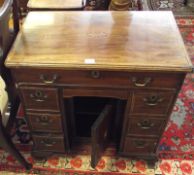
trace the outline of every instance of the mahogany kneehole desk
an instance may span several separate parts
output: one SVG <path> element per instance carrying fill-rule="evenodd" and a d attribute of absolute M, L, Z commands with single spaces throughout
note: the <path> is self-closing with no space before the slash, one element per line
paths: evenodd
<path fill-rule="evenodd" d="M 6 61 L 6 66 L 10 68 L 24 107 L 26 117 L 34 143 L 32 152 L 34 156 L 44 157 L 56 153 L 71 152 L 76 144 L 91 144 L 91 166 L 95 167 L 108 144 L 113 142 L 119 155 L 150 159 L 154 159 L 156 155 L 156 150 L 161 136 L 164 130 L 182 83 L 187 72 L 191 72 L 192 67 L 174 18 L 171 12 L 29 12 L 24 24 Z"/>

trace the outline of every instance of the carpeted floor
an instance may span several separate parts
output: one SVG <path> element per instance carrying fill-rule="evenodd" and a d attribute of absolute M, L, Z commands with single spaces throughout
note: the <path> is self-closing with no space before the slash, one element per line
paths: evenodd
<path fill-rule="evenodd" d="M 188 74 L 186 79 L 179 94 L 179 97 L 174 107 L 174 109 L 162 138 L 159 148 L 160 153 L 162 158 L 163 157 L 169 156 L 175 157 L 175 155 L 182 158 L 189 157 L 193 158 L 194 152 L 194 141 L 193 143 L 194 137 L 194 129 L 193 131 L 194 123 L 194 87 L 194 75 L 192 74 Z M 190 16 L 192 17 L 177 17 L 177 23 L 181 32 L 182 35 L 190 57 L 194 65 L 194 17 Z M 166 150 L 167 154 L 164 154 Z M 173 154 L 174 156 L 171 155 Z"/>
<path fill-rule="evenodd" d="M 156 163 L 154 168 L 149 167 L 147 163 L 141 160 L 137 161 L 122 157 L 103 156 L 95 170 L 90 167 L 90 156 L 86 155 L 66 156 L 67 155 L 61 156 L 55 156 L 50 158 L 46 161 L 38 162 L 33 160 L 30 155 L 25 153 L 26 158 L 33 163 L 33 169 L 26 173 L 32 174 L 49 175 L 53 174 L 62 175 L 184 175 L 192 175 L 194 171 L 194 162 L 191 160 L 161 160 Z M 26 172 L 18 164 L 13 158 L 13 157 L 4 152 L 0 152 L 0 157 L 2 162 L 0 166 L 0 175 L 4 171 L 9 172 L 22 173 Z"/>
<path fill-rule="evenodd" d="M 184 3 L 185 0 L 146 0 L 147 2 L 147 6 L 148 4 L 149 9 L 154 10 L 161 10 L 159 11 L 168 10 L 172 10 L 175 15 L 193 15 L 194 13 L 194 1 L 193 3 L 193 7 L 190 6 L 190 4 L 186 5 Z"/>

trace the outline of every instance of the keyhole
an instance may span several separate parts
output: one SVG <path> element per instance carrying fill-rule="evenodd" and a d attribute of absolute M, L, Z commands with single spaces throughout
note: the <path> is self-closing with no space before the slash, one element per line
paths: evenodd
<path fill-rule="evenodd" d="M 42 98 L 42 92 L 40 91 L 36 91 L 35 94 L 35 96 L 40 98 L 41 96 Z"/>
<path fill-rule="evenodd" d="M 92 77 L 95 78 L 99 78 L 100 76 L 100 72 L 98 71 L 92 71 L 91 74 Z"/>
<path fill-rule="evenodd" d="M 149 121 L 148 120 L 144 120 L 142 123 L 144 126 L 149 125 Z"/>
<path fill-rule="evenodd" d="M 41 116 L 41 120 L 43 121 L 47 121 L 48 119 L 48 117 L 44 115 L 45 116 Z"/>
<path fill-rule="evenodd" d="M 154 96 L 151 96 L 150 100 L 152 101 L 156 101 L 157 100 L 157 96 L 156 95 L 152 95 Z"/>

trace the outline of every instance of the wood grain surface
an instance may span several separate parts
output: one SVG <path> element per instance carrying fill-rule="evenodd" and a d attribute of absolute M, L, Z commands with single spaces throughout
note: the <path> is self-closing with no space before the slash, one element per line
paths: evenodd
<path fill-rule="evenodd" d="M 190 72 L 192 67 L 190 60 L 187 53 L 182 39 L 174 18 L 171 12 L 111 12 L 85 12 L 30 12 L 27 17 L 24 24 L 6 61 L 7 67 L 24 67 L 74 69 L 101 69 L 105 70 L 148 71 L 165 71 Z"/>
<path fill-rule="evenodd" d="M 29 9 L 67 9 L 82 8 L 84 4 L 85 0 L 29 0 L 27 5 Z"/>

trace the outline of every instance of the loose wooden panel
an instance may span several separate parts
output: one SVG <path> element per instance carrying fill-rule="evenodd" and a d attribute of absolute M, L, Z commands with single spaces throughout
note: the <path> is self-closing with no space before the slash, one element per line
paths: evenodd
<path fill-rule="evenodd" d="M 62 125 L 61 116 L 58 114 L 50 114 L 44 113 L 46 114 L 29 114 L 27 115 L 29 122 L 30 125 L 33 132 L 51 132 L 49 133 L 63 132 Z"/>
<path fill-rule="evenodd" d="M 29 0 L 27 6 L 30 10 L 49 10 L 47 9 L 54 10 L 71 10 L 82 9 L 85 5 L 85 0 Z"/>
<path fill-rule="evenodd" d="M 34 145 L 34 149 L 39 150 L 48 151 L 59 152 L 63 152 L 65 151 L 64 140 L 63 136 L 49 136 L 51 135 L 46 136 L 35 135 L 31 136 L 33 137 Z"/>
<path fill-rule="evenodd" d="M 179 88 L 183 78 L 184 78 L 184 74 L 162 73 L 153 72 L 155 73 L 139 72 L 128 72 L 110 71 L 88 70 L 68 70 L 46 69 L 15 69 L 13 74 L 17 83 L 39 83 L 47 85 L 60 84 L 79 85 L 96 86 L 100 86 L 119 87 L 119 86 L 139 88 L 151 87 L 162 88 Z"/>
<path fill-rule="evenodd" d="M 124 70 L 167 71 L 184 72 L 191 71 L 192 65 L 188 56 L 174 18 L 171 12 L 124 12 L 55 12 L 30 12 L 27 17 L 6 61 L 6 65 L 10 67 L 55 67 L 65 69 L 94 69 Z"/>
<path fill-rule="evenodd" d="M 163 115 L 167 114 L 168 111 L 171 104 L 172 104 L 173 100 L 175 97 L 175 91 L 165 91 L 157 90 L 143 91 L 137 90 L 132 93 L 132 100 L 131 111 L 129 111 L 133 114 L 148 114 L 155 115 L 153 114 Z"/>
<path fill-rule="evenodd" d="M 157 144 L 157 139 L 150 139 L 138 138 L 130 137 L 126 137 L 124 141 L 124 147 L 122 152 L 126 153 L 124 154 L 130 153 L 128 154 L 133 153 L 138 153 L 136 154 L 141 153 L 145 154 L 148 153 L 153 153 L 155 152 L 156 142 Z"/>
<path fill-rule="evenodd" d="M 54 88 L 49 88 L 31 87 L 21 87 L 20 89 L 24 102 L 25 106 L 27 110 L 40 110 L 55 111 L 59 111 L 58 93 L 58 90 Z"/>
<path fill-rule="evenodd" d="M 131 117 L 128 119 L 127 132 L 128 135 L 139 135 L 143 137 L 146 135 L 147 136 L 153 136 L 157 137 L 159 136 L 164 125 L 164 119 L 152 118 L 145 116 L 146 117 L 142 117 L 134 118 L 136 117 Z"/>

